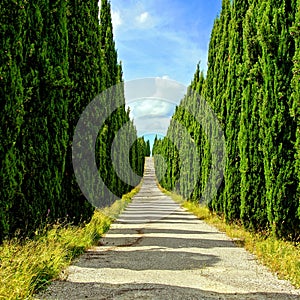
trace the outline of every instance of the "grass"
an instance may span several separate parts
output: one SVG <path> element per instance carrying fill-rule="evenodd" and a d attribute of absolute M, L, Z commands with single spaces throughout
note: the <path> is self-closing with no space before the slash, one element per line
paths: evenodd
<path fill-rule="evenodd" d="M 200 219 L 224 232 L 239 246 L 241 246 L 256 256 L 260 262 L 266 266 L 281 279 L 289 280 L 296 288 L 300 288 L 300 243 L 296 244 L 291 242 L 278 239 L 271 234 L 261 233 L 252 233 L 245 230 L 241 224 L 227 224 L 222 216 L 210 212 L 208 208 L 197 203 L 186 201 L 180 196 L 167 191 L 160 187 L 162 191 L 172 197 L 175 201 L 179 203 L 186 209 L 195 215 Z"/>
<path fill-rule="evenodd" d="M 102 210 L 96 210 L 90 222 L 84 227 L 57 224 L 50 229 L 42 233 L 37 235 L 34 239 L 21 242 L 17 239 L 6 241 L 0 246 L 0 299 L 31 299 L 34 293 L 48 285 L 51 280 L 58 278 L 62 271 L 77 257 L 87 249 L 96 244 L 101 236 L 109 229 L 110 225 L 131 200 L 132 196 L 138 192 L 139 187 L 122 197 L 122 199 L 116 201 L 113 205 Z"/>

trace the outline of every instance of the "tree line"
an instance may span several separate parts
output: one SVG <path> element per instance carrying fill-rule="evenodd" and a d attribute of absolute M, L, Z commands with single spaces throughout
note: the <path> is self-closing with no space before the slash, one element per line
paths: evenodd
<path fill-rule="evenodd" d="M 124 124 L 129 123 L 130 130 L 137 140 L 130 148 L 130 164 L 137 174 L 143 175 L 144 157 L 150 150 L 143 138 L 137 139 L 136 129 L 130 120 L 122 89 L 122 67 L 118 60 L 114 42 L 110 5 L 108 0 L 101 0 L 100 21 L 98 1 L 58 0 L 49 1 L 5 0 L 0 3 L 1 26 L 0 37 L 1 42 L 0 71 L 0 96 L 1 113 L 0 134 L 1 138 L 0 149 L 0 241 L 17 233 L 21 236 L 31 236 L 36 229 L 46 224 L 51 224 L 59 220 L 76 224 L 87 222 L 92 216 L 94 208 L 84 197 L 77 184 L 72 165 L 72 139 L 76 125 L 85 107 L 99 94 L 111 86 L 118 85 L 118 109 L 106 120 L 104 125 L 100 128 L 96 144 L 96 159 L 100 174 L 107 186 L 118 198 L 133 187 L 119 179 L 113 167 L 111 155 L 111 146 L 118 131 Z M 112 196 L 104 194 L 98 196 L 108 202 L 113 201 Z M 125 147 L 127 142 L 126 137 L 121 137 L 120 145 Z M 102 111 L 106 109 L 105 100 L 101 106 Z M 120 149 L 120 156 L 124 154 Z"/>
<path fill-rule="evenodd" d="M 154 155 L 162 155 L 167 163 L 167 170 L 160 183 L 167 189 L 172 189 L 192 201 L 199 201 L 208 181 L 209 171 L 212 165 L 211 144 L 205 133 L 205 116 L 198 115 L 203 122 L 199 123 L 188 111 L 199 113 L 200 108 L 204 100 L 208 103 L 215 113 L 226 138 L 226 156 L 224 179 L 216 195 L 209 204 L 211 210 L 224 216 L 227 222 L 241 222 L 249 231 L 272 232 L 278 237 L 298 241 L 300 236 L 300 51 L 300 0 L 267 1 L 247 0 L 223 0 L 220 15 L 215 19 L 210 39 L 208 57 L 208 69 L 205 76 L 201 70 L 199 65 L 185 97 L 177 108 L 172 118 L 166 137 L 155 141 L 153 151 Z M 180 150 L 169 141 L 180 138 L 180 128 L 179 124 L 185 125 L 197 148 L 201 167 L 196 174 L 180 173 L 180 166 L 184 162 Z M 188 182 L 191 176 L 197 176 L 198 180 L 191 195 L 187 195 L 185 185 L 176 184 L 177 179 Z M 162 172 L 162 165 L 156 163 L 157 172 Z"/>

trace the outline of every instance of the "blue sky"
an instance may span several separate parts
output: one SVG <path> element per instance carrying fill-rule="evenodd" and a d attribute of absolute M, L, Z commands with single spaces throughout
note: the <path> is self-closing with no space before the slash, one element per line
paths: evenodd
<path fill-rule="evenodd" d="M 119 58 L 122 62 L 123 68 L 123 77 L 125 81 L 141 78 L 156 77 L 174 80 L 186 86 L 190 83 L 195 72 L 197 63 L 201 62 L 201 68 L 206 72 L 207 64 L 207 56 L 209 40 L 214 20 L 221 10 L 221 0 L 134 0 L 111 0 L 112 15 L 114 31 L 114 37 Z M 134 120 L 139 135 L 150 136 L 154 133 L 164 134 L 176 104 L 171 106 L 162 99 L 158 101 L 152 98 L 131 103 L 131 116 Z"/>
<path fill-rule="evenodd" d="M 196 64 L 201 60 L 201 68 L 206 69 L 207 53 L 209 40 L 211 31 L 215 17 L 220 13 L 221 5 L 221 0 L 145 0 L 111 0 L 112 13 L 114 30 L 114 37 L 119 59 L 123 62 L 124 80 L 130 80 L 145 77 L 159 77 L 166 76 L 188 86 L 196 69 Z"/>

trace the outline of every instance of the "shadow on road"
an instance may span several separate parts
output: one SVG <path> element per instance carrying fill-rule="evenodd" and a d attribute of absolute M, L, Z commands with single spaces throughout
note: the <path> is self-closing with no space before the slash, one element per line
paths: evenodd
<path fill-rule="evenodd" d="M 200 299 L 204 300 L 221 299 L 231 300 L 242 299 L 258 299 L 295 300 L 300 298 L 284 293 L 232 293 L 220 293 L 198 289 L 180 287 L 176 286 L 159 284 L 137 284 L 133 283 L 129 284 L 107 284 L 88 282 L 83 283 L 65 282 L 55 282 L 56 290 L 60 292 L 52 293 L 50 288 L 40 299 L 79 299 L 109 300 L 112 299 L 142 299 L 165 300 L 196 300 Z"/>

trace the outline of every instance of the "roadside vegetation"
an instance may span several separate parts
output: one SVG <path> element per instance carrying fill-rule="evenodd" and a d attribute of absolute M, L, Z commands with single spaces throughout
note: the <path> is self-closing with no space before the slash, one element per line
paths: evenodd
<path fill-rule="evenodd" d="M 160 186 L 169 191 L 174 191 L 190 202 L 184 202 L 183 206 L 207 222 L 226 232 L 237 243 L 253 253 L 266 265 L 281 278 L 289 279 L 296 287 L 300 288 L 300 117 L 300 0 L 290 1 L 282 0 L 250 1 L 222 0 L 222 8 L 214 23 L 209 44 L 207 71 L 203 72 L 199 63 L 185 95 L 174 111 L 165 138 L 155 138 L 152 153 L 157 158 L 155 164 L 156 172 Z M 201 197 L 210 199 L 209 208 L 199 207 L 198 202 Z M 188 143 L 184 141 L 182 127 L 189 133 Z M 219 186 L 214 197 L 208 194 Z M 192 186 L 192 193 L 189 185 L 198 179 Z M 195 147 L 196 151 L 192 151 L 190 147 Z"/>
<path fill-rule="evenodd" d="M 199 64 L 184 97 L 176 108 L 171 120 L 165 138 L 155 138 L 152 152 L 154 156 L 160 157 L 156 164 L 156 170 L 161 186 L 170 191 L 175 191 L 186 199 L 196 202 L 202 197 L 208 199 L 218 185 L 218 191 L 209 203 L 210 210 L 222 215 L 228 223 L 242 223 L 245 229 L 251 232 L 273 232 L 278 238 L 295 242 L 300 242 L 300 72 L 300 0 L 294 1 L 281 0 L 249 1 L 223 0 L 220 15 L 216 17 L 211 34 L 208 52 L 208 63 L 206 72 L 202 72 Z M 186 129 L 188 139 L 184 139 L 182 127 Z"/>
<path fill-rule="evenodd" d="M 83 226 L 73 226 L 63 222 L 53 225 L 49 228 L 45 227 L 43 230 L 37 231 L 35 237 L 21 242 L 17 238 L 6 241 L 0 246 L 0 299 L 31 299 L 34 293 L 46 287 L 52 280 L 57 278 L 63 274 L 63 270 L 77 257 L 87 249 L 97 244 L 102 235 L 109 229 L 110 225 L 131 200 L 134 194 L 138 192 L 139 186 L 108 207 L 101 210 L 96 210 L 90 222 Z"/>

